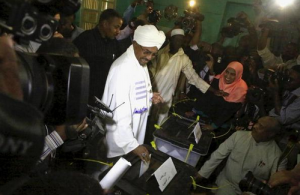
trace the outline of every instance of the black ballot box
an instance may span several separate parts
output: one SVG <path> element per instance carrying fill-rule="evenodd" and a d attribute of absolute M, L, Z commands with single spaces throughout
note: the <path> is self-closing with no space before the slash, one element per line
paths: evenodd
<path fill-rule="evenodd" d="M 171 115 L 153 134 L 157 149 L 177 159 L 187 163 L 195 167 L 200 159 L 201 156 L 207 155 L 213 138 L 213 134 L 209 131 L 202 131 L 202 135 L 198 143 L 196 143 L 195 138 L 193 131 L 195 126 L 198 122 L 181 117 Z M 190 146 L 193 145 L 193 148 Z"/>
<path fill-rule="evenodd" d="M 124 175 L 115 185 L 116 190 L 115 194 L 124 195 L 176 195 L 176 194 L 185 195 L 191 194 L 192 180 L 190 176 L 196 176 L 197 170 L 193 167 L 176 159 L 171 157 L 177 172 L 177 173 L 171 181 L 164 190 L 163 193 L 159 188 L 158 182 L 153 174 L 170 156 L 166 154 L 159 151 L 155 150 L 151 147 L 147 145 L 144 145 L 148 150 L 151 155 L 151 160 L 149 168 L 141 177 L 139 177 L 141 162 L 139 157 L 131 153 L 125 156 L 126 160 L 128 160 L 132 165 L 129 169 Z"/>

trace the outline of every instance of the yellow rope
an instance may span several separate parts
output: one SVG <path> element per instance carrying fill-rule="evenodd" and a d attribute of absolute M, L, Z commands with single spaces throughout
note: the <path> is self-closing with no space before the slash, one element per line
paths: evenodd
<path fill-rule="evenodd" d="M 211 190 L 215 190 L 227 187 L 228 186 L 230 186 L 230 183 L 224 185 L 219 187 L 208 187 L 202 186 L 197 184 L 192 176 L 190 176 L 192 180 L 193 189 L 195 190 L 197 186 L 198 187 L 205 189 Z"/>
<path fill-rule="evenodd" d="M 233 126 L 231 124 L 231 126 L 227 132 L 226 133 L 219 136 L 215 136 L 215 133 L 213 132 L 210 133 L 212 134 L 214 139 L 217 139 L 226 135 L 230 132 Z"/>
<path fill-rule="evenodd" d="M 173 110 L 172 115 L 181 119 L 182 119 L 182 116 L 176 113 L 175 108 L 176 104 L 183 102 L 190 101 L 195 101 L 198 99 L 194 98 L 196 99 L 184 99 L 180 101 L 179 101 L 172 105 Z M 228 131 L 224 134 L 217 136 L 216 136 L 214 132 L 211 132 L 211 135 L 212 133 L 214 139 L 217 139 L 226 135 L 230 132 L 233 126 L 231 124 L 231 126 Z M 160 129 L 161 129 L 161 127 L 171 116 L 171 115 L 165 119 L 162 123 L 163 124 L 159 125 L 156 124 L 153 126 L 157 129 L 155 130 Z M 197 118 L 188 128 L 192 127 L 195 123 L 197 123 L 200 119 L 199 115 L 198 114 Z"/>
<path fill-rule="evenodd" d="M 90 159 L 84 159 L 78 158 L 74 158 L 74 160 L 79 160 L 84 161 L 93 162 L 105 165 L 112 167 L 113 165 L 113 163 L 106 163 L 101 161 Z"/>
<path fill-rule="evenodd" d="M 173 111 L 172 115 L 181 119 L 183 119 L 181 118 L 183 117 L 178 114 L 174 112 Z"/>

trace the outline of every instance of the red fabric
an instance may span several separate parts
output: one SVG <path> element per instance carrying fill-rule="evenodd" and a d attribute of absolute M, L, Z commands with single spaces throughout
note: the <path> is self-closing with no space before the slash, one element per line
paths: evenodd
<path fill-rule="evenodd" d="M 225 97 L 222 97 L 228 102 L 234 102 L 236 103 L 241 102 L 241 103 L 245 101 L 245 97 L 248 89 L 248 87 L 244 80 L 242 79 L 243 69 L 243 65 L 240 63 L 236 61 L 230 63 L 229 64 L 225 70 L 220 74 L 215 77 L 215 78 L 219 79 L 219 89 L 224 91 L 225 92 L 229 93 L 229 95 Z M 234 82 L 230 84 L 226 84 L 224 79 L 224 75 L 227 68 L 231 68 L 235 70 L 236 72 L 236 77 Z"/>

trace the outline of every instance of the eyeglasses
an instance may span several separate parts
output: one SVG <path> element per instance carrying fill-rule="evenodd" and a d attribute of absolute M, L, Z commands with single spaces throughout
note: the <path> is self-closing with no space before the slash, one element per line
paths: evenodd
<path fill-rule="evenodd" d="M 152 58 L 153 56 L 153 58 L 157 56 L 157 52 L 154 53 L 144 48 L 140 45 L 139 45 L 143 53 L 143 54 L 149 56 L 147 55 L 151 55 Z"/>

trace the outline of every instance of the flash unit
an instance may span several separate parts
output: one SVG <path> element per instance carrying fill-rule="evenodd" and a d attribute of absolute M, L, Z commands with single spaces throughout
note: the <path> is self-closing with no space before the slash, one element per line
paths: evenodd
<path fill-rule="evenodd" d="M 196 3 L 195 0 L 190 0 L 189 3 L 190 8 L 191 7 L 195 6 Z"/>

